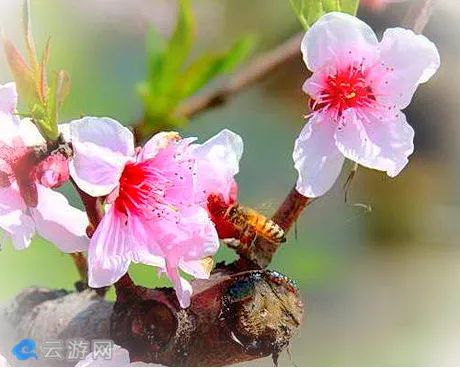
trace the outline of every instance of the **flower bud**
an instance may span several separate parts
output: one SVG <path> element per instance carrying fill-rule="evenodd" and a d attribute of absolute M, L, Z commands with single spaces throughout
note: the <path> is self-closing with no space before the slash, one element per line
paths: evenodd
<path fill-rule="evenodd" d="M 49 156 L 38 165 L 35 172 L 35 176 L 37 181 L 44 186 L 50 188 L 56 188 L 62 186 L 69 178 L 69 171 L 68 160 L 62 153 L 58 152 L 53 154 Z"/>

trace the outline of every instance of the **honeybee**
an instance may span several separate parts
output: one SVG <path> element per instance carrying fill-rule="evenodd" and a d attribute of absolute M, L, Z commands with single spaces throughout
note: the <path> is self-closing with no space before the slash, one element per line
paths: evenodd
<path fill-rule="evenodd" d="M 230 222 L 238 232 L 240 240 L 249 239 L 253 239 L 257 236 L 261 237 L 270 242 L 275 244 L 282 243 L 286 241 L 284 230 L 277 224 L 251 208 L 239 205 L 237 202 L 229 206 L 226 210 L 223 217 L 226 221 Z"/>
<path fill-rule="evenodd" d="M 253 209 L 239 205 L 234 198 L 227 202 L 222 195 L 213 193 L 208 198 L 207 208 L 211 218 L 215 225 L 220 239 L 236 239 L 239 243 L 249 247 L 256 237 L 260 237 L 274 244 L 278 244 L 286 241 L 284 230 L 277 224 Z M 230 247 L 235 247 L 229 244 Z"/>

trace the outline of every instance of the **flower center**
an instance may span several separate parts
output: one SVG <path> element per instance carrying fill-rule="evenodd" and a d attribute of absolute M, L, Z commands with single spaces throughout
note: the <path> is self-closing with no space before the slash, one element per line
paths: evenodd
<path fill-rule="evenodd" d="M 343 111 L 350 108 L 360 108 L 371 107 L 375 105 L 376 99 L 374 94 L 369 84 L 368 78 L 362 66 L 350 66 L 342 70 L 338 70 L 333 74 L 331 74 L 324 78 L 322 85 L 321 83 L 322 90 L 317 100 L 310 100 L 311 107 L 312 111 L 327 110 L 331 112 L 338 118 L 342 115 Z"/>
<path fill-rule="evenodd" d="M 151 160 L 134 163 L 128 163 L 125 167 L 120 179 L 118 196 L 115 201 L 115 206 L 118 211 L 128 215 L 129 214 L 139 215 L 142 214 L 147 215 L 153 211 L 157 205 L 164 204 L 164 197 L 166 189 L 169 185 L 169 180 L 162 175 L 153 165 Z"/>

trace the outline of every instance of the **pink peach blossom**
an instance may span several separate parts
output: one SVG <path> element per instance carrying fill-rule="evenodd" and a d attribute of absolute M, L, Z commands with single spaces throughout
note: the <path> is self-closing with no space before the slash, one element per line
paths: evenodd
<path fill-rule="evenodd" d="M 424 36 L 414 34 L 411 30 L 400 28 L 387 29 L 380 44 L 375 34 L 369 26 L 355 17 L 334 11 L 323 16 L 305 34 L 301 47 L 305 63 L 313 75 L 306 81 L 302 89 L 310 96 L 311 113 L 308 121 L 296 141 L 293 157 L 299 176 L 296 187 L 299 192 L 308 197 L 320 196 L 330 189 L 340 173 L 345 157 L 366 167 L 387 172 L 390 177 L 396 176 L 407 165 L 409 156 L 413 151 L 414 132 L 401 110 L 408 106 L 418 85 L 429 80 L 440 66 L 440 59 L 436 46 Z"/>
<path fill-rule="evenodd" d="M 200 199 L 200 195 L 214 188 L 204 176 L 199 160 L 200 145 L 191 145 L 195 138 L 183 139 L 176 133 L 159 133 L 152 137 L 143 148 L 135 149 L 132 133 L 118 122 L 109 118 L 92 118 L 88 117 L 70 123 L 70 133 L 75 155 L 70 167 L 71 176 L 82 190 L 95 197 L 105 197 L 106 213 L 91 239 L 88 255 L 89 267 L 89 284 L 95 288 L 112 284 L 126 273 L 131 262 L 141 263 L 159 267 L 173 281 L 181 307 L 190 305 L 191 284 L 179 275 L 179 268 L 197 278 L 208 278 L 210 272 L 204 259 L 215 254 L 219 245 L 216 231 Z M 215 185 L 225 187 L 229 184 L 215 175 Z M 206 149 L 213 150 L 214 144 L 209 144 Z"/>
<path fill-rule="evenodd" d="M 239 162 L 243 153 L 243 142 L 240 136 L 234 133 L 229 130 L 225 129 L 202 144 L 191 144 L 192 155 L 196 158 L 197 168 L 197 186 L 200 190 L 197 194 L 197 201 L 206 207 L 208 198 L 212 194 L 222 196 L 227 204 L 233 203 L 236 199 L 237 195 L 237 185 L 234 177 L 239 171 Z"/>
<path fill-rule="evenodd" d="M 10 83 L 0 87 L 0 124 L 2 134 L 0 138 L 0 227 L 4 232 L 6 236 L 11 237 L 15 249 L 23 249 L 28 247 L 35 232 L 52 242 L 60 249 L 65 252 L 80 251 L 87 250 L 89 240 L 86 236 L 87 218 L 84 212 L 70 206 L 67 200 L 63 195 L 35 182 L 33 176 L 34 164 L 29 145 L 45 143 L 37 129 L 30 121 L 25 119 L 21 121 L 14 115 L 17 101 L 17 95 L 14 83 Z"/>

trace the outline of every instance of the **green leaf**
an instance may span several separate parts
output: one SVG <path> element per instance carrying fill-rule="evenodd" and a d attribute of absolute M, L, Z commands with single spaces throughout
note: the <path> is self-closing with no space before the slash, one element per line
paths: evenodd
<path fill-rule="evenodd" d="M 308 15 L 309 5 L 306 9 L 306 0 L 290 0 L 290 3 L 293 10 L 297 16 L 304 29 L 307 30 L 309 29 L 309 23 L 307 19 L 306 15 Z"/>
<path fill-rule="evenodd" d="M 50 88 L 46 108 L 46 118 L 37 122 L 43 132 L 45 139 L 50 140 L 56 140 L 59 134 L 58 128 L 57 126 L 59 118 L 59 114 L 62 104 L 69 94 L 70 88 L 70 77 L 67 71 L 61 70 L 55 74 L 55 76 Z"/>
<path fill-rule="evenodd" d="M 35 104 L 40 103 L 40 98 L 37 92 L 36 85 L 35 73 L 27 64 L 17 49 L 8 39 L 4 38 L 4 48 L 6 57 L 18 90 L 19 95 L 23 98 L 29 108 L 31 111 Z"/>
<path fill-rule="evenodd" d="M 356 16 L 359 0 L 290 0 L 291 6 L 305 30 L 306 30 L 325 13 L 336 11 L 349 13 Z"/>
<path fill-rule="evenodd" d="M 359 5 L 359 0 L 341 0 L 341 8 L 342 12 L 350 14 L 355 16 L 357 13 L 357 12 Z"/>
<path fill-rule="evenodd" d="M 162 37 L 158 33 L 154 28 L 149 28 L 147 35 L 148 75 L 148 83 L 152 90 L 158 90 L 157 86 L 159 81 L 163 66 L 165 49 L 166 49 L 166 43 Z"/>
<path fill-rule="evenodd" d="M 38 63 L 38 59 L 36 53 L 31 30 L 29 6 L 29 0 L 24 0 L 23 4 L 22 13 L 22 20 L 23 32 L 25 40 L 27 52 L 29 60 L 32 70 L 36 73 L 39 67 Z"/>
<path fill-rule="evenodd" d="M 205 55 L 191 64 L 180 79 L 180 83 L 179 87 L 180 91 L 179 96 L 181 100 L 192 95 L 216 77 L 233 69 L 248 57 L 251 53 L 254 47 L 255 39 L 253 36 L 245 36 L 234 44 L 231 49 L 224 54 L 220 55 Z"/>
<path fill-rule="evenodd" d="M 186 60 L 189 55 L 194 39 L 193 31 L 194 23 L 190 0 L 179 0 L 179 12 L 175 30 L 166 48 L 163 58 L 162 66 L 160 70 L 158 90 L 162 93 L 166 93 L 170 91 L 178 75 L 181 71 Z"/>

